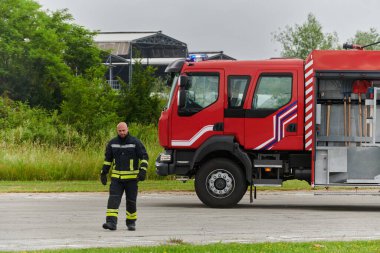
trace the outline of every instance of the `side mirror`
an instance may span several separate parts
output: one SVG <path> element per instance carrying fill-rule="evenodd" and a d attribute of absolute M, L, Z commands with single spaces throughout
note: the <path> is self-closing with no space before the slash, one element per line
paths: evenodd
<path fill-rule="evenodd" d="M 186 90 L 180 89 L 178 95 L 178 107 L 179 109 L 183 109 L 184 108 L 186 104 L 186 100 L 187 92 Z"/>
<path fill-rule="evenodd" d="M 180 78 L 180 87 L 182 88 L 187 87 L 188 83 L 189 85 L 190 80 L 188 76 L 181 75 Z"/>

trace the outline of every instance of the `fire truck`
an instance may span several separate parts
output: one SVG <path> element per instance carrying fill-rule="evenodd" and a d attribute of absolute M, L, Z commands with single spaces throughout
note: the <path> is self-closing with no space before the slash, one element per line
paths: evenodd
<path fill-rule="evenodd" d="M 166 70 L 172 77 L 170 99 L 159 120 L 159 141 L 164 150 L 156 160 L 156 173 L 162 176 L 175 175 L 186 179 L 194 177 L 196 194 L 203 203 L 211 207 L 232 207 L 240 201 L 250 185 L 252 201 L 252 186 L 256 190 L 256 186 L 281 186 L 284 181 L 295 179 L 307 181 L 312 187 L 317 186 L 380 186 L 380 129 L 376 127 L 380 122 L 380 51 L 367 51 L 360 47 L 348 50 L 313 50 L 306 60 L 281 58 L 251 61 L 198 61 L 178 60 L 169 65 Z"/>

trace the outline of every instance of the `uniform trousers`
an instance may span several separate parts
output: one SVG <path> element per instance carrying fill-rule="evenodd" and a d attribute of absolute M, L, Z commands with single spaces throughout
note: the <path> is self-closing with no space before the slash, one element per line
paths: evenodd
<path fill-rule="evenodd" d="M 117 222 L 118 215 L 118 211 L 124 191 L 126 196 L 126 223 L 129 224 L 134 223 L 137 219 L 136 204 L 138 189 L 138 183 L 136 179 L 132 180 L 123 180 L 115 178 L 111 178 L 111 181 L 109 193 L 109 197 L 107 207 L 106 222 L 110 222 L 116 226 Z"/>

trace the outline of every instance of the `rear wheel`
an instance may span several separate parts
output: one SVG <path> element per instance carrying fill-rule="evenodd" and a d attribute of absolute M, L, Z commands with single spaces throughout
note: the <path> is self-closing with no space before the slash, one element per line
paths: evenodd
<path fill-rule="evenodd" d="M 222 159 L 214 159 L 207 162 L 203 165 L 201 167 L 198 171 L 195 178 L 195 189 L 198 197 L 203 203 L 210 207 L 231 207 L 237 204 L 243 197 L 247 189 L 247 183 L 245 179 L 245 175 L 240 167 L 235 163 L 230 160 L 220 158 Z"/>

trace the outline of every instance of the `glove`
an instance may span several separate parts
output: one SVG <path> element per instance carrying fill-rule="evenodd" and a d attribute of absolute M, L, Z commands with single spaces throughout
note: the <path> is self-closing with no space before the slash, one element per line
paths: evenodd
<path fill-rule="evenodd" d="M 146 177 L 146 170 L 142 169 L 139 169 L 139 172 L 137 176 L 138 181 L 144 181 Z"/>
<path fill-rule="evenodd" d="M 100 174 L 100 180 L 103 185 L 106 185 L 107 183 L 107 174 L 102 174 L 104 173 Z"/>

